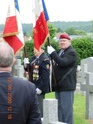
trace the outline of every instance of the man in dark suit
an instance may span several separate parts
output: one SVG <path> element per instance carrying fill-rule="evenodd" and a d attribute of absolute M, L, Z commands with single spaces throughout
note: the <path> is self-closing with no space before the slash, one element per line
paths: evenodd
<path fill-rule="evenodd" d="M 35 85 L 28 81 L 17 77 L 13 77 L 11 74 L 12 66 L 15 59 L 14 58 L 14 52 L 12 48 L 6 43 L 4 42 L 0 42 L 0 124 L 41 124 L 41 120 L 40 111 L 38 106 L 38 102 L 37 97 Z"/>
<path fill-rule="evenodd" d="M 50 55 L 51 59 L 55 60 L 54 61 L 54 69 L 56 81 L 55 92 L 56 97 L 58 100 L 58 115 L 59 121 L 64 122 L 70 124 L 74 124 L 73 119 L 73 108 L 74 96 L 74 92 L 76 88 L 76 76 L 77 60 L 77 56 L 76 52 L 72 46 L 71 45 L 71 40 L 68 34 L 64 33 L 60 35 L 59 41 L 59 45 L 61 49 L 60 50 L 58 54 L 52 46 L 48 46 L 47 49 L 47 50 Z"/>
<path fill-rule="evenodd" d="M 44 47 L 45 46 L 41 47 L 39 51 L 35 49 L 34 50 L 34 55 L 30 61 L 29 63 L 28 59 L 29 58 L 25 58 L 24 61 L 25 64 L 30 63 L 27 65 L 29 65 L 30 75 L 30 81 L 34 83 L 36 86 L 36 91 L 38 96 L 40 111 L 41 109 L 41 117 L 43 117 L 43 99 L 45 98 L 45 94 L 49 92 L 49 88 L 50 74 L 50 61 L 44 50 Z M 24 69 L 27 70 L 27 68 Z"/>

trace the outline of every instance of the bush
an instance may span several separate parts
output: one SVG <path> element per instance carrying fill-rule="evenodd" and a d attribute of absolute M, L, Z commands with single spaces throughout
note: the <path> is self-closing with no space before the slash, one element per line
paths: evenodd
<path fill-rule="evenodd" d="M 75 49 L 77 51 L 78 59 L 78 64 L 80 64 L 81 60 L 89 57 L 93 56 L 93 38 L 91 37 L 80 37 L 82 38 L 78 38 L 72 39 L 72 45 Z"/>

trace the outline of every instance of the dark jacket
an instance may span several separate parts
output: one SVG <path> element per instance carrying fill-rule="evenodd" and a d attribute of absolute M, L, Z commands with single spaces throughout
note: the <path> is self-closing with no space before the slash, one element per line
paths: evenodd
<path fill-rule="evenodd" d="M 77 56 L 76 52 L 72 46 L 69 46 L 64 52 L 64 54 L 60 56 L 54 51 L 50 56 L 55 62 L 54 69 L 56 79 L 57 83 L 56 90 L 59 91 L 64 91 L 75 90 L 76 88 L 76 76 L 77 60 Z M 60 82 L 60 81 L 62 78 L 72 67 L 73 69 L 70 73 L 64 80 Z"/>
<path fill-rule="evenodd" d="M 0 74 L 0 124 L 41 124 L 41 120 L 40 113 L 38 106 L 37 96 L 36 94 L 35 85 L 30 82 L 26 80 L 20 79 L 22 78 L 12 77 L 13 76 L 9 73 L 5 72 L 1 73 Z"/>
<path fill-rule="evenodd" d="M 36 88 L 39 88 L 42 92 L 42 94 L 48 93 L 49 92 L 49 88 L 50 74 L 50 61 L 48 57 L 45 52 L 43 53 L 38 57 L 40 58 L 36 58 L 34 55 L 32 58 L 29 65 L 30 71 L 30 81 L 34 83 L 36 86 Z M 39 77 L 36 79 L 33 78 L 34 74 L 36 77 Z M 39 69 L 35 70 L 35 66 L 39 67 L 37 68 Z M 33 73 L 36 71 L 37 74 Z"/>

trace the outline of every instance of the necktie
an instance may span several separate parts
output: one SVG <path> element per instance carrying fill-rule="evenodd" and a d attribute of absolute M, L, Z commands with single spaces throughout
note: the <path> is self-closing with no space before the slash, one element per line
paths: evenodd
<path fill-rule="evenodd" d="M 62 50 L 59 52 L 59 56 L 63 55 L 64 54 L 64 50 Z"/>

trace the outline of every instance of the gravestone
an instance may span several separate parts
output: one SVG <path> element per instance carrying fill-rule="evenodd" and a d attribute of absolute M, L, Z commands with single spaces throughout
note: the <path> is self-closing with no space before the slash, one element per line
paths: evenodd
<path fill-rule="evenodd" d="M 93 72 L 93 57 L 88 57 L 88 58 L 81 60 L 81 83 L 85 83 L 86 81 L 86 72 Z M 81 93 L 84 95 L 87 93 L 84 91 Z"/>
<path fill-rule="evenodd" d="M 93 106 L 92 108 L 93 100 L 93 57 L 88 57 L 90 58 L 87 58 L 83 60 L 81 60 L 81 86 L 80 87 L 83 92 L 84 90 L 83 94 L 86 95 L 86 118 L 89 119 L 93 119 Z"/>
<path fill-rule="evenodd" d="M 17 70 L 15 69 L 15 65 L 18 63 L 15 61 L 12 67 L 12 72 L 11 72 L 13 76 L 17 76 Z"/>
<path fill-rule="evenodd" d="M 89 72 L 87 72 L 86 75 L 86 83 L 84 84 L 85 83 L 81 84 L 81 90 L 86 91 L 86 118 L 89 119 L 93 119 L 93 73 Z"/>
<path fill-rule="evenodd" d="M 21 78 L 26 79 L 24 76 L 24 68 L 22 64 L 21 66 L 21 59 L 16 59 L 16 61 L 13 68 L 14 68 L 12 74 L 13 72 L 13 76 L 16 76 Z"/>
<path fill-rule="evenodd" d="M 18 52 L 15 57 L 15 61 L 12 67 L 12 72 L 11 72 L 13 76 L 17 76 L 17 69 L 15 68 L 17 65 L 21 65 L 21 56 L 18 54 L 21 52 Z"/>
<path fill-rule="evenodd" d="M 59 122 L 58 119 L 58 100 L 56 99 L 44 99 L 43 102 L 43 116 L 42 123 L 45 124 L 66 124 L 68 123 Z"/>
<path fill-rule="evenodd" d="M 81 82 L 83 83 L 87 82 L 85 81 L 86 79 L 86 72 L 92 72 L 93 74 L 93 57 L 91 57 L 81 60 Z"/>

